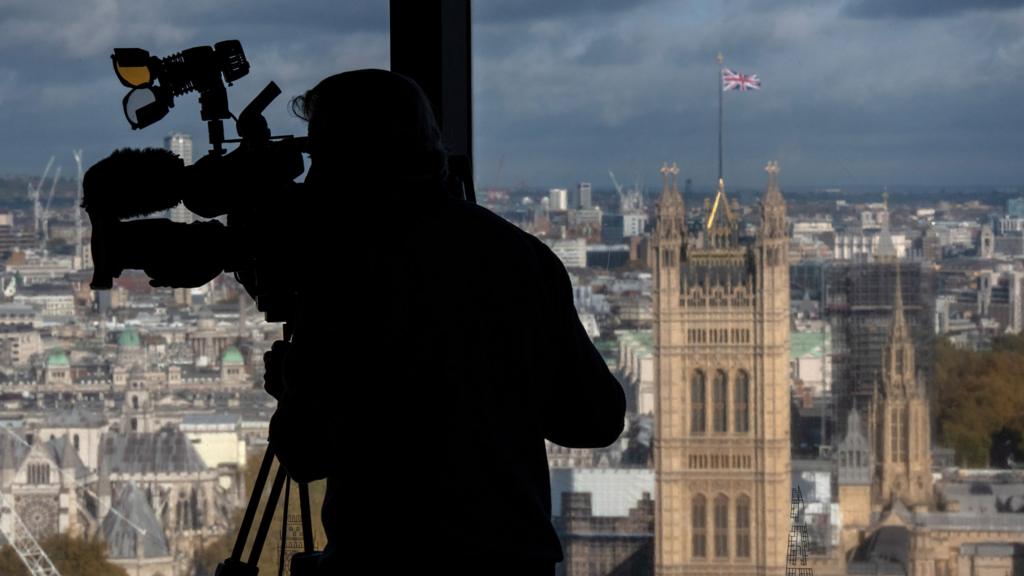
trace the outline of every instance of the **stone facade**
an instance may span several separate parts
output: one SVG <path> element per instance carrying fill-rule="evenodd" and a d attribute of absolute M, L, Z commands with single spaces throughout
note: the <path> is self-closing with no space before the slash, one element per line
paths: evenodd
<path fill-rule="evenodd" d="M 899 268 L 895 266 L 896 275 L 893 316 L 886 347 L 883 353 L 882 376 L 876 388 L 870 412 L 872 438 L 874 442 L 874 457 L 873 500 L 877 509 L 886 506 L 898 499 L 910 508 L 921 507 L 927 508 L 932 501 L 931 442 L 928 394 L 924 382 L 915 369 L 915 350 L 904 316 Z"/>
<path fill-rule="evenodd" d="M 655 339 L 657 401 L 655 442 L 656 504 L 655 573 L 664 576 L 679 574 L 781 574 L 785 573 L 790 496 L 789 287 L 788 248 L 785 204 L 777 184 L 777 163 L 768 164 L 769 181 L 760 207 L 761 227 L 752 244 L 739 237 L 740 222 L 727 198 L 722 180 L 699 237 L 688 238 L 684 203 L 676 184 L 677 167 L 662 167 L 665 183 L 657 209 L 651 259 L 654 265 Z"/>
<path fill-rule="evenodd" d="M 562 543 L 564 558 L 557 566 L 557 576 L 603 576 L 607 574 L 626 576 L 649 576 L 652 572 L 653 556 L 654 502 L 647 493 L 629 512 L 628 516 L 622 517 L 592 516 L 591 493 L 568 492 L 562 494 L 561 506 L 562 514 L 554 518 L 554 526 Z"/>

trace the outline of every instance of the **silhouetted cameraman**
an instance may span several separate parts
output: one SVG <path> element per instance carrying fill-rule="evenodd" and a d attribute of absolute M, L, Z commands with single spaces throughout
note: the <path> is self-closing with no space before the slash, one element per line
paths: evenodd
<path fill-rule="evenodd" d="M 447 159 L 426 95 L 411 79 L 383 70 L 361 70 L 330 76 L 292 104 L 308 124 L 312 162 L 305 181 L 306 215 L 291 230 L 299 301 L 292 342 L 269 357 L 272 371 L 283 371 L 283 388 L 267 383 L 280 402 L 270 426 L 271 441 L 289 473 L 300 482 L 327 478 L 327 496 L 321 516 L 329 540 L 321 572 L 339 574 L 344 566 L 369 564 L 375 574 L 437 569 L 446 574 L 552 574 L 563 553 L 550 521 L 551 505 L 545 438 L 567 447 L 604 447 L 616 441 L 624 426 L 625 395 L 579 323 L 566 270 L 547 246 L 488 210 L 446 195 Z"/>

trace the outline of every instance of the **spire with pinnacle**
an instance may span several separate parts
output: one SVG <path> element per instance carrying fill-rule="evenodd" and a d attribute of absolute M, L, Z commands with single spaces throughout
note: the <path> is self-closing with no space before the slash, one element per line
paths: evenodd
<path fill-rule="evenodd" d="M 665 161 L 660 169 L 663 179 L 663 190 L 656 209 L 656 221 L 657 235 L 662 238 L 681 237 L 685 236 L 685 207 L 683 198 L 678 189 L 678 175 L 680 171 L 678 165 L 674 162 L 670 165 Z"/>
<path fill-rule="evenodd" d="M 888 335 L 884 361 L 886 393 L 890 393 L 894 386 L 901 386 L 908 390 L 912 388 L 915 376 L 914 360 L 915 354 L 912 338 L 905 317 L 900 266 L 898 259 L 894 262 L 895 276 L 892 312 L 892 317 Z"/>
<path fill-rule="evenodd" d="M 785 211 L 785 202 L 782 196 L 778 183 L 779 166 L 777 161 L 769 161 L 764 168 L 768 176 L 768 183 L 761 203 L 762 237 L 768 239 L 778 239 L 785 238 L 786 234 Z"/>

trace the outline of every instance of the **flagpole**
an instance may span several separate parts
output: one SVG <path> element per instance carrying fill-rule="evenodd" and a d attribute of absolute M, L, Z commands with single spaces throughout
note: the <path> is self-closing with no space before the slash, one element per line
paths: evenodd
<path fill-rule="evenodd" d="M 719 51 L 716 60 L 719 65 L 719 71 L 717 85 L 719 105 L 718 124 L 718 179 L 721 184 L 723 178 L 723 146 L 722 142 L 723 124 L 723 96 L 722 73 L 724 61 L 723 55 Z"/>

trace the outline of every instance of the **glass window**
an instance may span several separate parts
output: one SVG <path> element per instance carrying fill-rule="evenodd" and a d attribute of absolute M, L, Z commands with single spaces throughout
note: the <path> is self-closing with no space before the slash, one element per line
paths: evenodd
<path fill-rule="evenodd" d="M 715 554 L 716 558 L 727 558 L 729 554 L 728 550 L 729 532 L 729 523 L 728 498 L 724 495 L 718 495 L 715 500 L 714 516 L 715 522 Z"/>
<path fill-rule="evenodd" d="M 747 496 L 742 495 L 737 498 L 736 507 L 736 556 L 740 558 L 750 558 L 750 501 Z"/>
<path fill-rule="evenodd" d="M 691 381 L 691 432 L 698 433 L 703 433 L 706 429 L 706 417 L 705 413 L 706 395 L 706 379 L 703 371 L 698 370 L 693 373 Z"/>
<path fill-rule="evenodd" d="M 727 432 L 727 377 L 724 371 L 720 370 L 716 372 L 713 389 L 713 400 L 714 404 L 713 419 L 713 430 L 716 432 Z"/>
<path fill-rule="evenodd" d="M 746 371 L 741 370 L 737 373 L 736 377 L 734 399 L 735 412 L 734 419 L 735 417 L 734 427 L 736 432 L 741 433 L 749 432 L 749 398 L 750 392 L 749 381 L 749 377 Z"/>
<path fill-rule="evenodd" d="M 706 513 L 706 499 L 703 495 L 699 494 L 693 497 L 692 504 L 692 554 L 694 558 L 706 558 L 706 526 L 707 522 Z"/>

